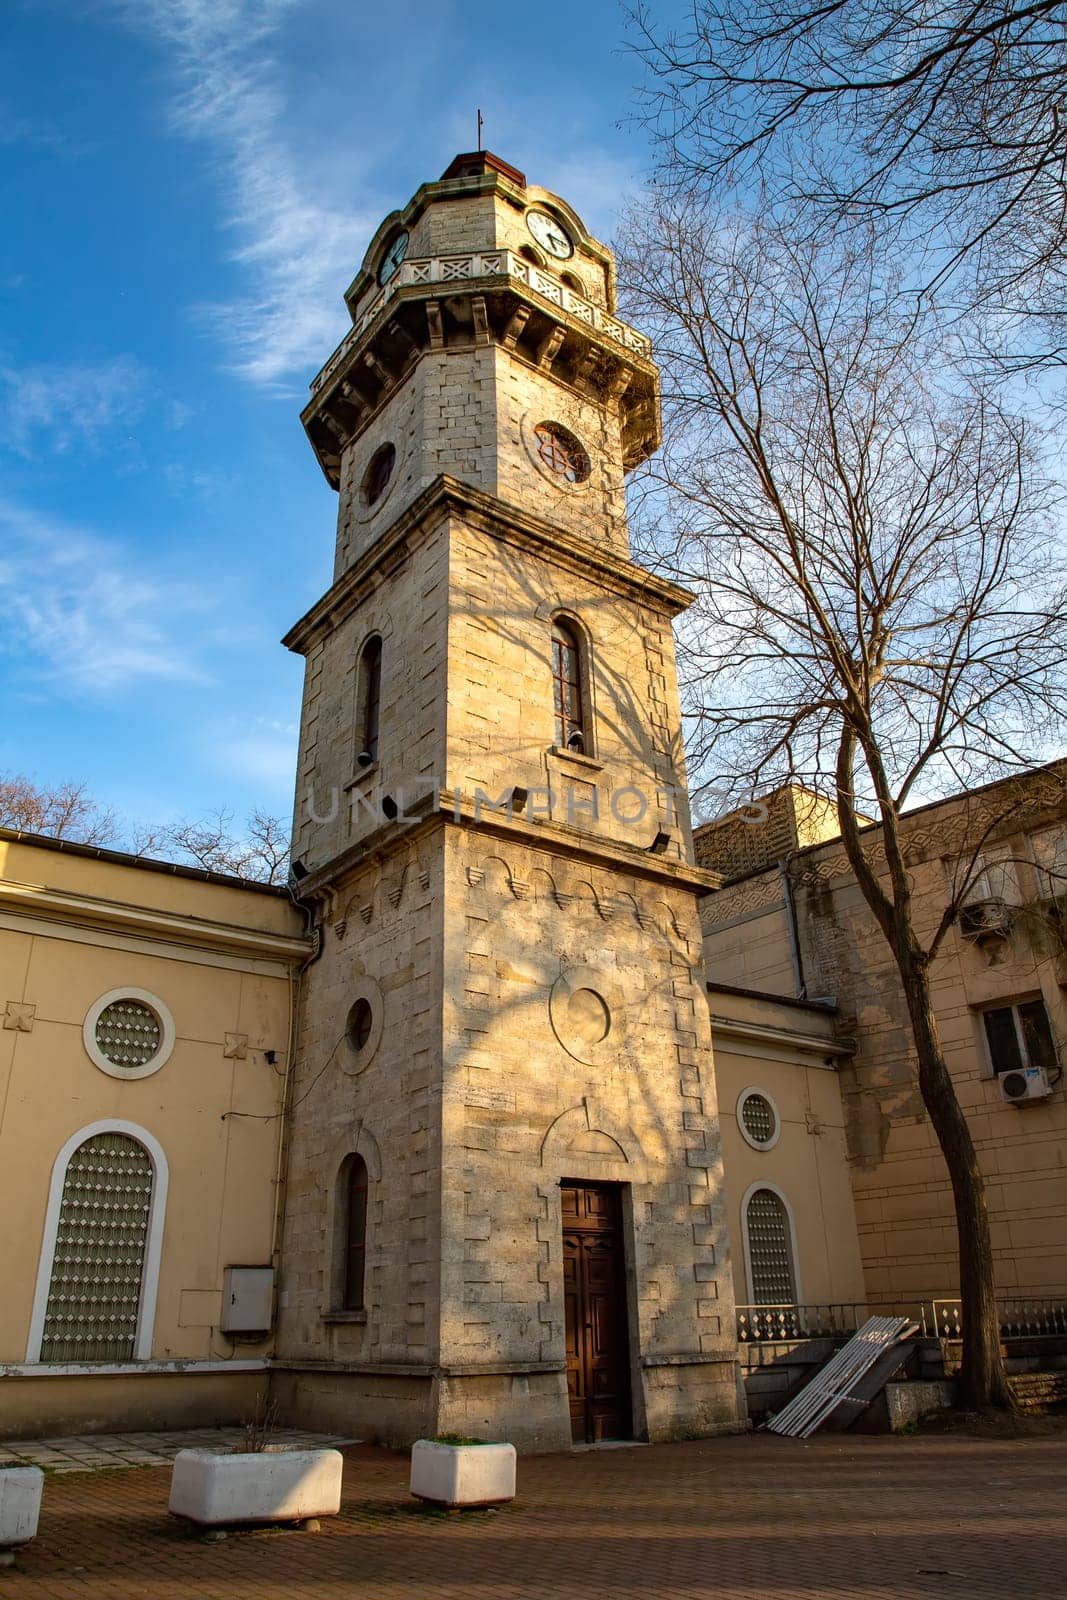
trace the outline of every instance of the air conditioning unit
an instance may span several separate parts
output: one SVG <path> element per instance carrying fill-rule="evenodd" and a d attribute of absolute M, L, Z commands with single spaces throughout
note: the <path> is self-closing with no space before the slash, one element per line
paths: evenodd
<path fill-rule="evenodd" d="M 1028 1066 L 1024 1068 L 1010 1070 L 999 1076 L 999 1082 L 1002 1096 L 1005 1101 L 1018 1105 L 1033 1101 L 1042 1101 L 1051 1095 L 1051 1086 L 1043 1068 L 1039 1066 Z"/>
<path fill-rule="evenodd" d="M 1012 923 L 1012 908 L 1002 900 L 987 899 L 970 902 L 962 907 L 959 914 L 959 926 L 962 937 L 975 943 L 994 938 L 1006 939 L 1010 934 Z"/>

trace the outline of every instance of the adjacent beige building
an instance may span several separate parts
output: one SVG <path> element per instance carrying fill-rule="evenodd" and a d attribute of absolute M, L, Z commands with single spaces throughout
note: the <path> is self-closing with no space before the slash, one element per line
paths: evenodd
<path fill-rule="evenodd" d="M 906 848 L 923 936 L 933 935 L 954 887 L 967 887 L 963 912 L 942 945 L 932 973 L 938 1024 L 959 1098 L 968 1116 L 986 1181 L 1000 1291 L 1009 1302 L 1062 1301 L 1067 1280 L 1067 1115 L 1061 1069 L 1067 1032 L 1067 950 L 1063 910 L 1067 879 L 1067 768 L 1055 767 L 913 811 L 905 820 Z M 706 960 L 711 981 L 771 994 L 820 998 L 834 1007 L 834 1034 L 849 1046 L 838 1071 L 866 1297 L 872 1301 L 913 1303 L 954 1296 L 958 1289 L 954 1213 L 945 1167 L 920 1097 L 902 992 L 891 955 L 857 887 L 839 839 L 808 844 L 763 833 L 754 812 L 699 831 L 696 853 L 708 866 L 728 866 L 743 854 L 751 865 L 765 847 L 763 870 L 750 870 L 702 902 Z M 804 815 L 805 797 L 794 790 L 765 808 L 768 815 Z M 871 827 L 865 846 L 876 869 L 884 870 L 877 828 Z M 724 1057 L 716 1046 L 721 1088 Z"/>
<path fill-rule="evenodd" d="M 0 831 L 0 1209 L 4 1230 L 5 1291 L 0 1300 L 0 1434 L 54 1434 L 90 1428 L 209 1424 L 250 1414 L 265 1382 L 271 1323 L 269 1280 L 277 1258 L 276 1207 L 284 1089 L 291 1054 L 292 1002 L 299 967 L 311 951 L 301 916 L 284 893 L 108 852 Z"/>

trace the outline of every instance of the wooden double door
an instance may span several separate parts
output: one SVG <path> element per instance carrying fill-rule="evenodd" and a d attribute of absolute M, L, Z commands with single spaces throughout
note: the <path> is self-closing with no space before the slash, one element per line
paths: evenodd
<path fill-rule="evenodd" d="M 562 1184 L 562 1212 L 568 1388 L 573 1439 L 582 1442 L 631 1437 L 630 1366 L 620 1188 L 616 1185 Z"/>

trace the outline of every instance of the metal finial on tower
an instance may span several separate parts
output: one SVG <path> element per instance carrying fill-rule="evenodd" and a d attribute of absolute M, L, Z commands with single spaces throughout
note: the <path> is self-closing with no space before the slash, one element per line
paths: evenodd
<path fill-rule="evenodd" d="M 480 153 L 483 147 L 482 142 L 482 136 L 484 121 L 480 108 L 477 108 L 477 149 Z"/>

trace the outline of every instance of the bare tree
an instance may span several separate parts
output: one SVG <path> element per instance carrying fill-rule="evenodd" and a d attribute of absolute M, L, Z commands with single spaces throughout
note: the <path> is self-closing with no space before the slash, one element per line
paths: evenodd
<path fill-rule="evenodd" d="M 24 776 L 11 774 L 0 778 L 0 826 L 92 846 L 119 848 L 139 857 L 184 861 L 212 871 L 252 881 L 280 884 L 286 881 L 289 857 L 288 827 L 283 820 L 258 809 L 251 813 L 242 832 L 234 832 L 232 814 L 222 810 L 208 817 L 161 825 L 138 824 L 130 830 L 113 810 L 100 805 L 89 795 L 86 783 L 66 783 L 52 787 L 40 787 Z"/>
<path fill-rule="evenodd" d="M 113 844 L 119 832 L 119 823 L 115 813 L 92 799 L 85 783 L 66 783 L 54 786 L 38 786 L 24 775 L 8 774 L 0 777 L 0 826 L 55 838 L 65 838 L 91 845 L 104 846 Z"/>
<path fill-rule="evenodd" d="M 836 801 L 849 865 L 897 964 L 911 1026 L 921 1094 L 945 1159 L 956 1204 L 964 1326 L 963 1389 L 971 1404 L 1011 1404 L 1000 1355 L 987 1202 L 973 1142 L 946 1065 L 931 999 L 930 969 L 967 889 L 962 883 L 932 935 L 924 938 L 912 894 L 902 817 L 907 805 L 1028 764 L 1062 728 L 1067 629 L 1063 595 L 1052 591 L 1044 491 L 1021 423 L 990 398 L 953 377 L 931 325 L 900 310 L 871 243 L 854 235 L 833 247 L 789 243 L 770 214 L 724 217 L 677 199 L 662 201 L 632 220 L 619 260 L 630 313 L 653 334 L 664 376 L 665 450 L 650 464 L 636 521 L 646 560 L 695 587 L 698 596 L 679 644 L 696 768 L 711 780 L 731 776 L 740 796 L 793 779 Z M 878 853 L 860 833 L 865 813 L 882 823 Z"/>
<path fill-rule="evenodd" d="M 1033 358 L 1062 362 L 1067 356 L 1067 322 L 1063 310 L 1067 271 L 1067 8 L 1063 0 L 979 0 L 931 6 L 923 0 L 832 0 L 827 4 L 801 0 L 696 0 L 686 29 L 659 29 L 643 7 L 634 14 L 639 50 L 651 70 L 648 107 L 666 153 L 665 173 L 676 182 L 718 186 L 757 174 L 773 193 L 835 222 L 857 216 L 899 231 L 935 282 L 950 279 L 1012 322 L 1040 315 L 1052 326 L 1051 340 Z"/>
<path fill-rule="evenodd" d="M 220 810 L 205 818 L 181 821 L 162 830 L 165 854 L 171 855 L 175 852 L 205 869 L 248 880 L 277 884 L 285 882 L 288 866 L 288 829 L 282 820 L 257 809 L 249 817 L 244 834 L 233 832 L 232 813 Z"/>

